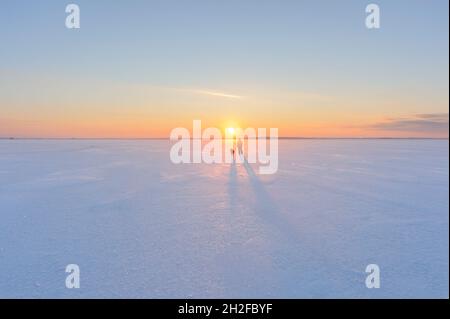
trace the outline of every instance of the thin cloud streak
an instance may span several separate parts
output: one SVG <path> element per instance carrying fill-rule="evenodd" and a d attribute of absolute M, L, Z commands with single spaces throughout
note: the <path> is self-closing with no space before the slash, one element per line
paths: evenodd
<path fill-rule="evenodd" d="M 238 95 L 221 92 L 207 90 L 203 90 L 185 89 L 179 89 L 179 90 L 195 94 L 204 95 L 209 96 L 226 98 L 233 99 L 241 99 L 244 97 Z"/>

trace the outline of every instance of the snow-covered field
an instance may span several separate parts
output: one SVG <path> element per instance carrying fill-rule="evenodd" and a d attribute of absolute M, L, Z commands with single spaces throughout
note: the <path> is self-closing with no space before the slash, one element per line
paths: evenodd
<path fill-rule="evenodd" d="M 399 297 L 449 297 L 449 140 L 280 140 L 279 173 L 261 177 L 253 166 L 242 165 L 172 164 L 169 159 L 170 142 L 162 140 L 1 140 L 0 145 L 0 297 L 54 297 L 71 298 L 86 297 L 193 298 L 248 297 L 305 298 L 356 297 L 360 298 Z M 376 263 L 381 268 L 381 289 L 369 289 L 365 287 L 366 265 Z M 80 266 L 81 289 L 66 289 L 65 266 L 74 263 Z"/>

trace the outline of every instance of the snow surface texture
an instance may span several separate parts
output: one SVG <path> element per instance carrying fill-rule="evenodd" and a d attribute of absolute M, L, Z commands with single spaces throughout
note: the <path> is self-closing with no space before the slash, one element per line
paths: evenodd
<path fill-rule="evenodd" d="M 169 159 L 170 141 L 154 140 L 2 140 L 0 144 L 0 297 L 41 297 L 74 298 L 82 297 L 193 298 L 247 297 L 310 298 L 448 297 L 449 287 L 449 155 L 448 140 L 280 140 L 280 166 L 277 175 L 259 176 L 255 167 L 243 165 L 172 164 Z M 366 265 L 377 263 L 381 270 L 381 289 L 369 289 L 365 287 Z M 65 267 L 72 263 L 79 264 L 81 271 L 81 289 L 67 289 Z"/>

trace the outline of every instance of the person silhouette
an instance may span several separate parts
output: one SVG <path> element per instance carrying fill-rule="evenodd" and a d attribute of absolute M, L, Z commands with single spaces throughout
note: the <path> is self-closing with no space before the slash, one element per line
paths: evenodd
<path fill-rule="evenodd" d="M 232 155 L 233 161 L 233 162 L 235 161 L 236 145 L 236 137 L 234 137 L 233 141 L 233 145 L 231 149 L 230 150 Z"/>
<path fill-rule="evenodd" d="M 238 153 L 241 157 L 243 154 L 243 143 L 241 139 L 239 139 L 237 143 Z"/>

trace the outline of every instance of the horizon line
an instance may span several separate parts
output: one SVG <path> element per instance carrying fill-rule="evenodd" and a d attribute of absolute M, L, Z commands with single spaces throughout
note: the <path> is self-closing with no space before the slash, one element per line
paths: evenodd
<path fill-rule="evenodd" d="M 0 137 L 0 140 L 171 140 L 170 137 Z M 449 137 L 388 137 L 390 136 L 382 137 L 313 137 L 291 136 L 284 136 L 282 137 L 278 137 L 278 139 L 285 140 L 309 140 L 307 139 L 316 140 L 343 140 L 350 139 L 348 140 L 356 139 L 367 140 L 390 139 L 415 140 L 449 140 Z M 209 140 L 202 138 L 196 138 L 190 137 L 189 140 Z M 266 139 L 271 139 L 271 137 L 267 135 Z M 227 139 L 229 138 L 221 138 L 221 140 Z M 256 136 L 254 139 L 258 139 Z"/>

